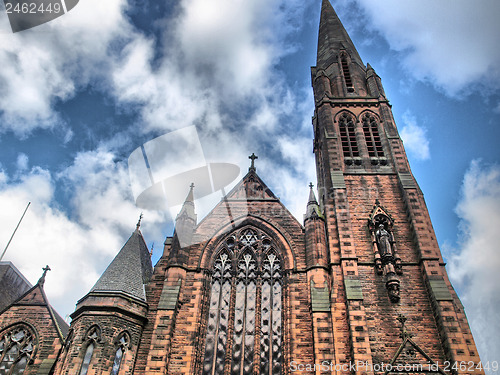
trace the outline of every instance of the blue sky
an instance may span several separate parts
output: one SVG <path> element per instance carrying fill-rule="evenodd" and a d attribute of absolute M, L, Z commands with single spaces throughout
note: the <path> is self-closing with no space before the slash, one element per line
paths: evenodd
<path fill-rule="evenodd" d="M 31 206 L 4 260 L 11 260 L 34 284 L 46 263 L 52 267 L 45 286 L 49 298 L 63 317 L 73 311 L 75 302 L 89 290 L 134 229 L 141 210 L 135 206 L 126 161 L 133 150 L 155 137 L 195 124 L 207 162 L 229 162 L 240 166 L 243 175 L 249 166 L 248 155 L 256 152 L 258 173 L 300 221 L 305 209 L 309 181 L 315 181 L 311 120 L 313 104 L 309 67 L 315 64 L 320 1 L 278 0 L 183 0 L 164 2 L 141 0 L 83 0 L 65 16 L 33 29 L 12 35 L 4 9 L 0 11 L 0 199 L 0 244 L 6 244 L 28 201 Z M 500 3 L 494 0 L 472 1 L 339 0 L 332 2 L 365 63 L 369 62 L 381 78 L 415 175 L 425 195 L 439 243 L 448 264 L 448 272 L 465 305 L 483 360 L 495 360 L 500 350 L 499 286 L 500 198 L 499 142 L 500 138 L 500 53 L 498 46 Z M 145 211 L 141 231 L 159 259 L 165 235 L 171 235 L 173 211 Z M 197 205 L 200 219 L 218 199 L 213 197 Z"/>

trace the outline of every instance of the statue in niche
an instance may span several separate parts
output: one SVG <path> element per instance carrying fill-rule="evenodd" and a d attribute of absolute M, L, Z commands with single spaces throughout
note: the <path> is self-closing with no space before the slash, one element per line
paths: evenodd
<path fill-rule="evenodd" d="M 387 231 L 382 223 L 380 223 L 378 229 L 376 232 L 377 243 L 378 247 L 381 257 L 391 256 L 393 255 L 392 246 L 392 238 L 391 234 Z"/>
<path fill-rule="evenodd" d="M 374 208 L 368 220 L 368 225 L 372 239 L 376 272 L 380 275 L 384 276 L 387 292 L 391 302 L 398 302 L 400 299 L 400 282 L 397 275 L 402 274 L 402 262 L 397 252 L 397 248 L 392 231 L 394 221 L 390 215 L 380 204 L 377 200 Z"/>

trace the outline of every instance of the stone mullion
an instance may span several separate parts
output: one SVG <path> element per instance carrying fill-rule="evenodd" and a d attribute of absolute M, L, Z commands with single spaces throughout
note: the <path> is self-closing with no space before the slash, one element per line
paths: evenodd
<path fill-rule="evenodd" d="M 231 289 L 229 310 L 227 326 L 227 338 L 225 355 L 224 374 L 231 375 L 232 352 L 233 346 L 233 341 L 235 312 L 236 288 L 237 277 L 234 274 L 231 281 Z M 237 271 L 237 265 L 236 267 L 236 273 Z"/>
<path fill-rule="evenodd" d="M 253 371 L 254 375 L 259 375 L 260 367 L 260 355 L 261 323 L 261 296 L 262 280 L 260 276 L 256 280 L 256 290 L 255 313 L 255 325 L 254 348 L 254 357 L 253 364 L 254 362 Z"/>
<path fill-rule="evenodd" d="M 366 169 L 367 168 L 371 168 L 371 163 L 368 150 L 366 141 L 363 129 L 363 125 L 361 121 L 355 120 L 355 130 L 357 142 L 358 146 L 359 154 L 363 161 L 362 162 Z"/>

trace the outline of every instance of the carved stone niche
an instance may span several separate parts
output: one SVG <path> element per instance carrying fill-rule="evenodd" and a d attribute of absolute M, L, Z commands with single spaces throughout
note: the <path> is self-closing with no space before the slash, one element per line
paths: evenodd
<path fill-rule="evenodd" d="M 397 275 L 402 275 L 402 263 L 400 257 L 398 256 L 396 243 L 394 239 L 393 231 L 394 221 L 390 214 L 383 208 L 377 200 L 368 221 L 368 226 L 370 231 L 375 261 L 375 268 L 377 273 L 384 276 L 389 297 L 392 302 L 398 302 L 400 298 L 400 283 Z"/>

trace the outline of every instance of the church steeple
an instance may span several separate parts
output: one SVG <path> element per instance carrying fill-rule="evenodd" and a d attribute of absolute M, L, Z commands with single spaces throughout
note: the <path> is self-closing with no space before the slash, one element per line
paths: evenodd
<path fill-rule="evenodd" d="M 377 84 L 369 83 L 368 81 L 367 70 L 357 50 L 342 23 L 328 0 L 323 0 L 322 5 L 318 38 L 317 61 L 316 66 L 312 68 L 312 78 L 316 102 L 325 98 L 342 98 L 379 97 L 381 89 L 377 89 Z"/>
<path fill-rule="evenodd" d="M 332 6 L 328 0 L 323 0 L 322 4 L 318 39 L 317 62 L 317 69 L 326 69 L 333 63 L 337 62 L 337 57 L 340 51 L 345 51 L 350 57 L 351 61 L 363 66 L 362 60 L 348 34 Z"/>

